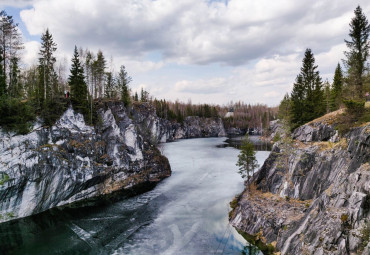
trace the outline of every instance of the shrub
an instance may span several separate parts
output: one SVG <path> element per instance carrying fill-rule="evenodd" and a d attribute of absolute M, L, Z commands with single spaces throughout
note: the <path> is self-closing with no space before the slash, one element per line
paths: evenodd
<path fill-rule="evenodd" d="M 342 213 L 341 218 L 342 223 L 346 223 L 348 219 L 348 214 L 343 214 Z"/>
<path fill-rule="evenodd" d="M 281 136 L 279 132 L 277 132 L 273 139 L 273 143 L 274 141 L 275 143 L 281 140 Z"/>
<path fill-rule="evenodd" d="M 365 101 L 349 100 L 344 100 L 344 103 L 347 109 L 347 113 L 355 116 L 359 116 L 364 112 L 365 108 Z"/>

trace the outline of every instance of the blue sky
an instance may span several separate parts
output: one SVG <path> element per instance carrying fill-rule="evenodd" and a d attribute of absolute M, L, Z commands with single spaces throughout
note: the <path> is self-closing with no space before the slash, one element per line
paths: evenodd
<path fill-rule="evenodd" d="M 272 106 L 277 105 L 286 93 L 290 92 L 295 78 L 299 71 L 305 49 L 310 47 L 315 55 L 319 70 L 324 80 L 331 82 L 336 64 L 341 61 L 345 49 L 344 39 L 348 37 L 349 23 L 353 15 L 353 11 L 359 3 L 366 16 L 370 16 L 370 3 L 362 0 L 355 4 L 348 1 L 307 1 L 280 0 L 272 2 L 265 0 L 258 1 L 242 0 L 219 1 L 179 0 L 175 1 L 163 0 L 127 0 L 123 1 L 113 0 L 22 0 L 0 1 L 0 7 L 16 20 L 24 36 L 25 46 L 23 62 L 27 65 L 36 63 L 40 36 L 48 27 L 58 46 L 57 59 L 68 66 L 75 45 L 97 52 L 100 48 L 108 60 L 112 57 L 114 61 L 110 67 L 117 71 L 122 63 L 133 78 L 131 86 L 134 91 L 143 87 L 157 98 L 186 101 L 190 99 L 195 103 L 209 103 L 226 104 L 231 101 L 242 101 L 248 103 L 264 103 Z"/>

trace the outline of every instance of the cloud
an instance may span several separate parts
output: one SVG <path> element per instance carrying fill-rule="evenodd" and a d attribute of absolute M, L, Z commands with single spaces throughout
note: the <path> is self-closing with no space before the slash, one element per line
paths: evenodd
<path fill-rule="evenodd" d="M 32 41 L 24 43 L 24 48 L 23 52 L 22 57 L 23 62 L 30 66 L 30 65 L 37 64 L 38 58 L 38 54 L 40 47 L 40 43 L 35 41 Z"/>
<path fill-rule="evenodd" d="M 177 82 L 175 85 L 175 90 L 178 92 L 184 92 L 198 94 L 212 94 L 222 92 L 223 92 L 228 89 L 227 88 L 226 80 L 223 78 L 212 78 L 214 79 L 207 80 L 203 80 L 189 81 L 185 80 Z"/>
<path fill-rule="evenodd" d="M 20 8 L 25 7 L 32 6 L 32 4 L 37 0 L 11 0 L 13 1 L 5 0 L 0 0 L 0 7 L 11 6 L 11 7 Z"/>
<path fill-rule="evenodd" d="M 31 34 L 41 34 L 48 26 L 63 50 L 72 49 L 75 44 L 95 50 L 99 48 L 114 55 L 122 55 L 139 58 L 151 51 L 161 51 L 165 61 L 186 64 L 195 64 L 204 65 L 212 63 L 221 63 L 234 66 L 243 65 L 255 59 L 276 54 L 285 55 L 290 54 L 299 49 L 311 47 L 318 52 L 327 51 L 334 42 L 338 43 L 343 41 L 343 35 L 348 28 L 349 19 L 353 13 L 355 5 L 347 2 L 343 3 L 328 1 L 299 1 L 287 0 L 276 2 L 265 0 L 256 2 L 241 0 L 232 0 L 227 3 L 190 0 L 170 1 L 166 0 L 118 1 L 83 0 L 79 1 L 69 0 L 40 0 L 35 2 L 32 9 L 22 11 L 21 16 Z M 359 1 L 365 5 L 366 1 Z"/>

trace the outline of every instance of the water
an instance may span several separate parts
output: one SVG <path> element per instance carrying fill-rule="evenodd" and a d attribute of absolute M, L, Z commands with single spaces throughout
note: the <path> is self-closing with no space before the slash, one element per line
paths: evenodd
<path fill-rule="evenodd" d="M 250 247 L 228 222 L 229 203 L 235 195 L 243 191 L 243 181 L 237 172 L 236 161 L 239 152 L 236 148 L 217 146 L 223 144 L 224 138 L 206 138 L 185 140 L 161 145 L 161 150 L 169 159 L 173 171 L 172 176 L 163 181 L 153 190 L 144 194 L 109 205 L 71 211 L 63 211 L 55 210 L 28 218 L 0 225 L 0 254 L 131 254 L 135 255 L 156 254 L 189 254 L 193 255 L 202 254 L 249 254 L 252 249 L 254 254 L 260 254 L 255 247 Z M 264 151 L 258 151 L 256 156 L 261 165 L 270 152 Z"/>

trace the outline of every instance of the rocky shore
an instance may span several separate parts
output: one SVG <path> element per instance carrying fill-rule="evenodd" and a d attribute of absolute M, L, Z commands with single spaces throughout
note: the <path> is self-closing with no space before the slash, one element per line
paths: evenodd
<path fill-rule="evenodd" d="M 274 144 L 272 152 L 261 168 L 254 176 L 243 193 L 233 201 L 233 210 L 230 214 L 230 222 L 251 242 L 257 244 L 267 253 L 290 254 L 370 254 L 370 123 L 355 128 L 340 137 L 334 125 L 322 119 L 307 124 L 295 130 L 292 136 L 293 140 L 282 139 Z"/>
<path fill-rule="evenodd" d="M 215 136 L 222 136 L 226 134 L 220 119 L 204 119 L 196 117 L 189 117 L 181 124 L 158 118 L 153 107 L 145 103 L 135 105 L 129 109 L 125 108 L 121 102 L 113 101 L 96 102 L 97 123 L 94 127 L 86 125 L 82 115 L 76 112 L 70 107 L 52 127 L 44 127 L 35 125 L 33 131 L 26 135 L 17 135 L 0 132 L 0 222 L 7 221 L 36 214 L 52 208 L 68 206 L 81 206 L 98 203 L 113 199 L 121 198 L 142 192 L 151 188 L 162 179 L 171 175 L 171 169 L 168 161 L 156 147 L 156 143 L 172 141 L 176 139 Z"/>

